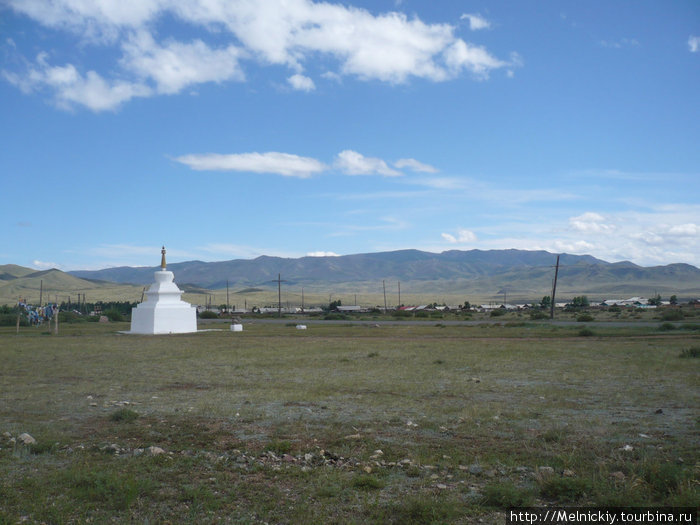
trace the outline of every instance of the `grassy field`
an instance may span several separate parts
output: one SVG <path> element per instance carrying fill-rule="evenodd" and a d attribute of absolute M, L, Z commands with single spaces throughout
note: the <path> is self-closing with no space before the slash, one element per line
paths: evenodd
<path fill-rule="evenodd" d="M 292 322 L 274 325 L 246 322 L 243 332 L 213 331 L 174 336 L 121 336 L 128 324 L 62 324 L 60 336 L 49 335 L 45 328 L 0 329 L 0 523 L 134 522 L 139 523 L 443 523 L 503 523 L 503 509 L 516 504 L 698 506 L 700 402 L 700 340 L 695 329 L 660 330 L 657 326 L 595 329 L 590 337 L 580 337 L 581 327 L 518 322 L 464 327 L 429 322 L 420 326 L 314 326 L 298 331 Z M 22 433 L 30 434 L 37 442 L 24 444 Z"/>

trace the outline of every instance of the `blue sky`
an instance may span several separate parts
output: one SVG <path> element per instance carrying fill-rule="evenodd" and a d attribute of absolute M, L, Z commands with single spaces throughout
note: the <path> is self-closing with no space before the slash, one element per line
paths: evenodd
<path fill-rule="evenodd" d="M 629 260 L 645 266 L 683 261 L 700 267 L 700 2 L 689 1 L 540 1 L 536 2 L 388 1 L 313 2 L 306 0 L 104 0 L 4 0 L 0 5 L 0 167 L 2 179 L 0 262 L 63 270 L 158 264 L 160 244 L 165 244 L 171 261 L 361 253 L 412 248 L 430 251 L 514 248 L 593 255 L 609 261 Z"/>

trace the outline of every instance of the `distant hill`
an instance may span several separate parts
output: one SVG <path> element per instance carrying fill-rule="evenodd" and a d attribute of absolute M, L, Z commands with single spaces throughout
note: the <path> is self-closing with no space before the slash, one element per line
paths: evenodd
<path fill-rule="evenodd" d="M 194 261 L 170 264 L 167 269 L 174 271 L 178 283 L 209 289 L 222 289 L 229 283 L 230 288 L 271 288 L 277 286 L 273 282 L 280 274 L 286 286 L 303 286 L 309 289 L 320 289 L 332 285 L 334 289 L 375 290 L 382 281 L 401 281 L 403 288 L 418 293 L 472 292 L 491 295 L 505 293 L 536 298 L 551 289 L 556 254 L 544 251 L 511 250 L 446 251 L 438 254 L 416 250 L 407 250 L 328 257 L 286 258 L 263 256 L 250 260 L 236 260 L 213 262 Z M 675 264 L 653 267 L 642 267 L 629 262 L 610 263 L 588 255 L 561 254 L 560 258 L 559 287 L 562 294 L 594 294 L 609 297 L 619 294 L 675 294 L 692 297 L 700 295 L 700 269 L 687 264 Z M 156 267 L 120 267 L 94 271 L 75 271 L 70 273 L 77 278 L 143 285 L 151 283 Z"/>
<path fill-rule="evenodd" d="M 1 265 L 0 270 L 0 304 L 14 304 L 20 299 L 26 300 L 32 303 L 37 303 L 42 295 L 42 302 L 54 301 L 57 295 L 59 302 L 64 301 L 71 295 L 73 301 L 77 301 L 77 294 L 86 294 L 89 301 L 106 300 L 135 300 L 140 297 L 141 287 L 81 278 L 56 269 L 40 271 L 16 265 Z"/>

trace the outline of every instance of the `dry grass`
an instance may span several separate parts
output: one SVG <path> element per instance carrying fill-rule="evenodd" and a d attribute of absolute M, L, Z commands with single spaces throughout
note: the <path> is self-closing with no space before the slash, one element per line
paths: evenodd
<path fill-rule="evenodd" d="M 246 324 L 243 332 L 218 331 L 178 336 L 128 336 L 115 333 L 122 326 L 90 324 L 62 327 L 62 336 L 49 336 L 26 328 L 18 337 L 10 329 L 0 332 L 0 430 L 15 439 L 26 431 L 39 443 L 27 447 L 0 435 L 0 468 L 6 474 L 0 484 L 0 523 L 21 520 L 55 522 L 116 519 L 127 520 L 214 522 L 219 518 L 248 523 L 465 522 L 477 515 L 487 522 L 502 522 L 498 509 L 519 502 L 697 505 L 698 362 L 677 358 L 682 348 L 697 346 L 697 337 L 688 332 L 658 333 L 608 330 L 604 337 L 576 337 L 579 326 L 555 328 L 535 325 L 477 327 L 435 326 L 311 326 L 303 332 L 286 325 Z M 162 448 L 166 454 L 151 456 L 146 450 L 150 445 Z"/>

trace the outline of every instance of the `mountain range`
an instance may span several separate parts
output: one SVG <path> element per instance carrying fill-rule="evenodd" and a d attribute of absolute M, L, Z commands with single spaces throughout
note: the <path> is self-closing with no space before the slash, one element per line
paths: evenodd
<path fill-rule="evenodd" d="M 310 289 L 321 289 L 330 285 L 361 291 L 376 291 L 383 281 L 398 281 L 416 293 L 464 291 L 486 294 L 513 293 L 523 296 L 531 295 L 535 297 L 551 289 L 557 255 L 546 251 L 511 250 L 456 250 L 434 253 L 415 250 L 406 250 L 338 256 L 287 258 L 261 256 L 254 259 L 213 262 L 193 261 L 169 264 L 168 269 L 174 272 L 178 283 L 209 289 L 257 287 L 262 288 L 277 287 L 276 281 L 279 277 L 289 286 L 301 286 Z M 692 297 L 700 296 L 700 269 L 683 263 L 644 268 L 628 261 L 612 263 L 587 255 L 561 254 L 557 288 L 564 294 L 602 294 L 609 297 L 619 294 L 644 294 L 661 293 Z M 73 271 L 68 273 L 78 278 L 141 285 L 150 284 L 156 267 L 117 267 L 94 271 Z"/>
<path fill-rule="evenodd" d="M 316 293 L 317 302 L 331 294 L 364 294 L 366 301 L 379 302 L 385 283 L 387 292 L 399 289 L 411 300 L 430 302 L 438 297 L 455 301 L 479 298 L 484 300 L 508 298 L 523 301 L 537 300 L 551 292 L 557 255 L 546 251 L 510 250 L 447 251 L 438 254 L 416 250 L 406 250 L 338 256 L 287 258 L 263 256 L 254 259 L 213 262 L 193 261 L 169 264 L 168 269 L 174 272 L 176 283 L 198 303 L 213 290 L 222 290 L 228 286 L 233 294 L 242 294 L 251 300 L 269 301 L 269 297 L 277 295 L 277 279 L 282 278 L 282 288 L 291 293 L 307 292 L 307 297 Z M 680 300 L 700 297 L 700 269 L 687 264 L 644 267 L 628 262 L 610 263 L 588 255 L 561 254 L 558 274 L 557 297 L 563 299 L 585 294 L 596 300 L 634 296 L 677 295 Z M 43 295 L 44 301 L 71 297 L 76 302 L 78 294 L 87 294 L 89 300 L 118 300 L 139 301 L 145 287 L 153 282 L 153 274 L 159 267 L 120 267 L 91 271 L 36 270 L 12 264 L 0 265 L 0 304 L 11 304 L 24 297 L 35 303 Z M 266 295 L 266 299 L 253 299 L 256 293 Z"/>

